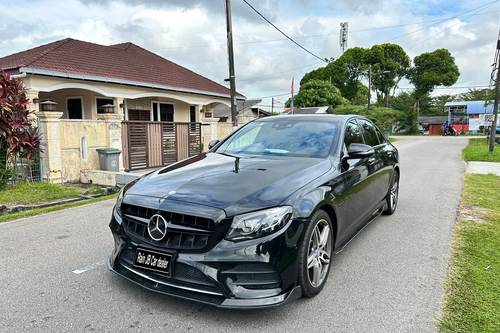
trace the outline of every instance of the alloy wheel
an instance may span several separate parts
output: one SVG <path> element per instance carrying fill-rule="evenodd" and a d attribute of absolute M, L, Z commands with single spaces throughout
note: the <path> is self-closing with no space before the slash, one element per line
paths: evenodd
<path fill-rule="evenodd" d="M 327 275 L 330 263 L 332 246 L 332 235 L 329 223 L 324 219 L 320 219 L 316 224 L 309 241 L 309 248 L 307 258 L 307 266 L 308 278 L 311 285 L 316 288 L 321 286 Z"/>
<path fill-rule="evenodd" d="M 397 204 L 398 198 L 399 184 L 399 180 L 397 175 L 394 177 L 396 177 L 392 186 L 390 190 L 390 209 L 393 210 L 394 210 Z"/>

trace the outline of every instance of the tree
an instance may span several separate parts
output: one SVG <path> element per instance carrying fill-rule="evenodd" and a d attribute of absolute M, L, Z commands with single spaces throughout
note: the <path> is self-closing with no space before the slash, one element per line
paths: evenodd
<path fill-rule="evenodd" d="M 24 157 L 30 159 L 32 159 L 34 153 L 40 150 L 40 138 L 37 129 L 30 120 L 31 113 L 27 108 L 28 101 L 23 83 L 18 79 L 13 79 L 6 75 L 0 73 L 0 187 L 4 185 L 11 176 L 9 164 L 14 156 Z"/>
<path fill-rule="evenodd" d="M 343 103 L 343 99 L 339 90 L 329 82 L 320 80 L 313 79 L 301 85 L 298 94 L 294 96 L 294 106 L 301 107 L 308 107 L 331 106 L 333 107 Z M 285 105 L 290 106 L 290 100 Z"/>
<path fill-rule="evenodd" d="M 367 68 L 367 54 L 368 50 L 360 47 L 355 47 L 347 50 L 336 60 L 321 68 L 312 71 L 304 75 L 300 83 L 302 85 L 312 80 L 321 80 L 329 82 L 339 89 L 343 97 L 353 102 L 358 96 L 358 90 L 363 86 L 360 86 L 360 79 L 366 75 L 365 73 Z"/>
<path fill-rule="evenodd" d="M 486 101 L 490 101 L 494 100 L 495 96 L 495 92 L 494 89 L 490 89 L 486 88 L 487 89 L 469 89 L 469 91 L 465 93 L 460 94 L 459 97 L 462 100 L 468 101 L 479 100 Z"/>
<path fill-rule="evenodd" d="M 441 48 L 432 52 L 424 53 L 414 58 L 414 66 L 410 71 L 408 76 L 411 83 L 414 85 L 415 89 L 414 93 L 417 99 L 417 100 L 422 96 L 433 91 L 436 86 L 452 86 L 458 79 L 460 73 L 454 58 L 447 49 Z"/>
<path fill-rule="evenodd" d="M 388 43 L 374 45 L 367 53 L 367 62 L 372 65 L 372 86 L 376 91 L 378 99 L 384 101 L 384 105 L 387 107 L 389 103 L 389 97 L 391 90 L 395 88 L 402 78 L 406 76 L 410 66 L 410 59 L 402 47 L 396 44 Z"/>

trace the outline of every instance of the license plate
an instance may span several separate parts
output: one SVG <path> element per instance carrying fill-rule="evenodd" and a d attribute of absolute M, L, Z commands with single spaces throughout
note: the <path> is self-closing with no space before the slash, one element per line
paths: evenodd
<path fill-rule="evenodd" d="M 172 273 L 172 268 L 173 254 L 159 252 L 138 248 L 136 252 L 136 256 L 134 265 L 138 267 L 162 273 L 171 277 Z"/>

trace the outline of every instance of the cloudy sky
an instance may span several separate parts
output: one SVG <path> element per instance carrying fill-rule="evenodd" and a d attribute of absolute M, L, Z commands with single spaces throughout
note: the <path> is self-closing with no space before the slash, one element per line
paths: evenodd
<path fill-rule="evenodd" d="M 376 43 L 393 42 L 402 45 L 412 58 L 420 53 L 444 47 L 451 51 L 461 71 L 461 76 L 456 86 L 483 86 L 488 84 L 498 31 L 500 2 L 488 0 L 429 0 L 425 1 L 383 0 L 248 0 L 279 27 L 317 55 L 325 58 L 338 57 L 341 51 L 339 45 L 339 23 L 349 21 L 349 46 L 369 47 Z M 227 54 L 225 34 L 224 0 L 123 0 L 119 1 L 93 0 L 0 0 L 3 15 L 0 24 L 0 57 L 49 42 L 67 37 L 103 44 L 112 44 L 129 41 L 137 44 L 221 83 L 227 75 Z M 298 82 L 304 73 L 321 65 L 320 61 L 292 44 L 254 13 L 240 0 L 232 0 L 237 84 L 237 89 L 248 97 L 259 97 L 289 93 L 292 76 Z M 464 91 L 458 88 L 453 90 L 436 90 L 439 93 Z M 277 103 L 285 101 L 288 96 L 276 96 Z M 401 88 L 411 87 L 408 82 L 401 82 Z M 265 98 L 263 104 L 270 104 L 270 98 Z"/>

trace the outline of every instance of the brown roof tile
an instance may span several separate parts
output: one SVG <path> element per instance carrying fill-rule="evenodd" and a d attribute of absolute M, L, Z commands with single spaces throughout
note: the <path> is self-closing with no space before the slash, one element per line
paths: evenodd
<path fill-rule="evenodd" d="M 153 84 L 190 90 L 203 91 L 208 93 L 229 95 L 229 89 L 224 86 L 155 54 L 130 42 L 106 46 L 68 38 L 0 58 L 0 69 L 8 71 L 22 67 L 26 67 L 73 74 L 87 75 Z"/>

